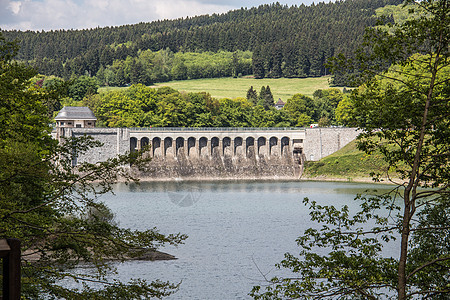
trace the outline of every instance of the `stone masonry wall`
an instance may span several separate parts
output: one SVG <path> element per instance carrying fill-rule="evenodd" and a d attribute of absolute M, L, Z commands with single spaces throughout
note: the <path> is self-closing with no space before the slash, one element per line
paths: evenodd
<path fill-rule="evenodd" d="M 301 161 L 293 156 L 293 149 L 289 149 L 281 155 L 255 155 L 255 149 L 252 145 L 246 158 L 244 153 L 232 156 L 226 153 L 222 155 L 215 151 L 211 156 L 192 157 L 186 158 L 184 151 L 180 151 L 178 156 L 155 156 L 150 163 L 150 172 L 137 174 L 142 178 L 155 180 L 175 178 L 186 179 L 220 179 L 224 178 L 235 179 L 297 179 L 301 175 L 302 169 Z M 94 162 L 102 161 L 130 151 L 130 130 L 126 128 L 65 128 L 60 132 L 60 136 L 76 136 L 89 135 L 103 143 L 103 147 L 89 150 L 87 154 L 79 154 L 76 163 L 85 161 Z M 312 128 L 307 130 L 303 144 L 303 153 L 302 160 L 318 160 L 337 151 L 356 138 L 359 132 L 353 128 Z"/>
<path fill-rule="evenodd" d="M 304 141 L 304 149 L 305 159 L 308 161 L 316 161 L 329 155 L 337 151 L 353 140 L 358 136 L 359 132 L 354 128 L 307 128 L 306 131 L 306 137 Z"/>
<path fill-rule="evenodd" d="M 293 160 L 293 156 L 287 153 L 281 157 L 254 156 L 251 152 L 248 158 L 241 155 L 233 157 L 229 155 L 221 156 L 217 153 L 213 153 L 211 157 L 207 156 L 187 159 L 183 153 L 175 157 L 154 157 L 150 163 L 150 171 L 145 173 L 136 173 L 140 178 L 156 180 L 169 178 L 180 179 L 194 179 L 198 180 L 205 179 L 295 179 L 300 178 L 301 166 Z"/>
<path fill-rule="evenodd" d="M 130 141 L 129 130 L 125 128 L 65 128 L 64 131 L 63 136 L 70 137 L 78 137 L 86 135 L 91 136 L 96 140 L 100 141 L 104 145 L 100 148 L 96 148 L 90 149 L 86 154 L 78 154 L 77 159 L 78 163 L 85 161 L 92 162 L 92 163 L 106 160 L 115 157 L 120 154 L 126 154 L 130 149 Z"/>

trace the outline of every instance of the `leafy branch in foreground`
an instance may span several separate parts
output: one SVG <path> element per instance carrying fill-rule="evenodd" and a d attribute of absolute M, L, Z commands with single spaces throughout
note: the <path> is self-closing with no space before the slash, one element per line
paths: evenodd
<path fill-rule="evenodd" d="M 340 57 L 335 60 L 335 66 L 359 66 L 363 84 L 352 93 L 349 124 L 358 127 L 363 131 L 358 140 L 358 148 L 369 154 L 377 150 L 399 178 L 389 178 L 396 186 L 389 194 L 359 198 L 360 212 L 350 212 L 346 206 L 339 210 L 331 206 L 319 206 L 309 200 L 311 219 L 321 225 L 321 229 L 308 229 L 297 241 L 301 248 L 299 257 L 289 254 L 278 266 L 292 270 L 292 278 L 273 278 L 262 294 L 260 287 L 255 287 L 250 294 L 256 299 L 304 298 L 309 299 L 337 298 L 342 299 L 412 299 L 418 297 L 432 299 L 448 299 L 450 292 L 450 233 L 449 229 L 450 179 L 450 84 L 450 0 L 426 0 L 422 1 L 405 1 L 413 7 L 409 10 L 417 15 L 400 24 L 394 24 L 389 32 L 382 28 L 369 29 L 363 48 L 357 51 L 356 60 L 350 61 Z"/>
<path fill-rule="evenodd" d="M 20 238 L 22 247 L 22 296 L 28 299 L 110 299 L 115 297 L 121 299 L 161 298 L 175 292 L 179 285 L 160 281 L 148 282 L 138 279 L 127 282 L 111 280 L 116 271 L 110 260 L 121 261 L 139 257 L 148 251 L 153 251 L 165 244 L 179 245 L 187 236 L 180 234 L 163 235 L 155 228 L 141 231 L 122 228 L 114 222 L 112 213 L 97 197 L 112 190 L 112 184 L 120 180 L 127 182 L 135 180 L 129 173 L 131 163 L 135 168 L 146 167 L 147 160 L 141 152 L 121 156 L 94 164 L 84 163 L 74 167 L 72 163 L 74 154 L 79 155 L 93 147 L 97 147 L 101 144 L 89 137 L 71 138 L 60 144 L 51 138 L 46 101 L 54 94 L 44 88 L 31 84 L 31 79 L 35 74 L 33 70 L 12 61 L 17 48 L 14 43 L 8 42 L 0 34 L 0 221 L 0 238 Z M 69 288 L 63 283 L 70 279 L 80 283 L 78 288 Z M 77 268 L 81 262 L 90 266 L 89 272 L 78 274 L 81 269 Z"/>

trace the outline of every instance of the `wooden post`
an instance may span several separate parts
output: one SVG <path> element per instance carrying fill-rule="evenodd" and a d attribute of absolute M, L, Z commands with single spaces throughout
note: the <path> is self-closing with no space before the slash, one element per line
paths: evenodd
<path fill-rule="evenodd" d="M 3 258 L 3 300 L 20 300 L 21 287 L 20 260 L 21 255 L 20 250 L 20 240 L 16 239 L 6 239 L 0 240 L 0 257 Z"/>

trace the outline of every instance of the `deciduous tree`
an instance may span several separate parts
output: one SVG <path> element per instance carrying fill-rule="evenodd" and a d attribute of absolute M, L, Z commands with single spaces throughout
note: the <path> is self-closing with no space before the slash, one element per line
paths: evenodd
<path fill-rule="evenodd" d="M 22 297 L 28 299 L 126 299 L 159 298 L 172 293 L 177 285 L 159 281 L 149 282 L 139 279 L 128 282 L 108 281 L 107 277 L 113 276 L 116 269 L 109 263 L 110 259 L 122 261 L 139 256 L 164 244 L 180 244 L 186 237 L 180 234 L 162 235 L 155 228 L 141 231 L 122 228 L 113 222 L 106 206 L 97 200 L 98 195 L 111 191 L 113 182 L 119 179 L 132 180 L 127 167 L 132 162 L 138 166 L 146 161 L 138 154 L 121 156 L 96 164 L 83 163 L 74 167 L 72 163 L 74 152 L 82 153 L 101 144 L 87 137 L 70 139 L 60 144 L 50 136 L 51 127 L 45 102 L 50 94 L 46 88 L 31 84 L 31 78 L 35 75 L 35 71 L 12 61 L 17 49 L 14 43 L 6 42 L 0 33 L 0 234 L 0 238 L 16 238 L 21 240 L 22 250 Z M 71 272 L 81 261 L 91 265 L 89 275 Z M 64 279 L 87 283 L 96 282 L 96 288 L 80 284 L 79 289 L 68 287 Z"/>
<path fill-rule="evenodd" d="M 301 126 L 299 127 L 307 126 L 311 123 L 314 112 L 314 104 L 311 98 L 308 97 L 301 94 L 296 94 L 289 98 L 283 108 L 283 110 L 287 111 L 292 121 L 294 126 Z"/>
<path fill-rule="evenodd" d="M 320 206 L 316 202 L 305 199 L 311 211 L 311 219 L 322 224 L 322 228 L 308 229 L 297 241 L 301 248 L 299 257 L 288 253 L 279 266 L 291 269 L 296 274 L 291 278 L 274 278 L 265 293 L 259 294 L 260 287 L 253 288 L 253 296 L 258 299 L 304 298 L 315 299 L 329 298 L 354 299 L 448 299 L 450 295 L 450 255 L 449 240 L 450 154 L 450 84 L 450 1 L 444 0 L 405 1 L 412 5 L 410 18 L 402 24 L 394 24 L 389 31 L 373 28 L 368 31 L 364 47 L 357 52 L 356 60 L 337 59 L 337 67 L 358 65 L 364 84 L 352 94 L 353 112 L 352 120 L 363 132 L 359 139 L 359 148 L 370 154 L 379 150 L 389 166 L 388 178 L 394 185 L 390 194 L 359 197 L 361 211 L 351 213 L 348 207 L 337 209 L 331 206 Z M 384 256 L 381 251 L 386 244 L 393 242 L 399 250 L 399 257 Z M 319 255 L 318 248 L 325 248 L 326 255 Z M 380 180 L 379 174 L 373 174 L 375 180 Z"/>

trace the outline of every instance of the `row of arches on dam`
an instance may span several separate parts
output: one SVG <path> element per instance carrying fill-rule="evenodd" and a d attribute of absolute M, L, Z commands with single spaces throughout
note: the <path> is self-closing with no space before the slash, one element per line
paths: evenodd
<path fill-rule="evenodd" d="M 250 158 L 251 157 L 267 157 L 265 158 L 288 156 L 301 156 L 303 148 L 303 139 L 293 139 L 287 136 L 279 137 L 272 136 L 270 137 L 256 137 L 250 136 L 248 137 L 214 137 L 210 138 L 204 137 L 143 137 L 139 138 L 135 137 L 130 137 L 130 151 L 137 151 L 150 145 L 149 153 L 151 157 L 168 158 L 173 158 L 183 156 L 189 158 L 196 158 L 211 157 L 216 155 L 221 156 Z"/>

